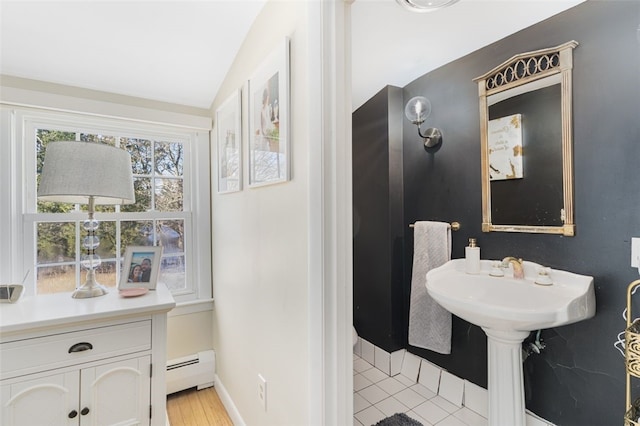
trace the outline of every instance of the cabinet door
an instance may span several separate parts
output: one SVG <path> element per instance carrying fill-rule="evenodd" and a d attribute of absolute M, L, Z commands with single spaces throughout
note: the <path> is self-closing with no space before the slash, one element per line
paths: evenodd
<path fill-rule="evenodd" d="M 120 361 L 81 370 L 81 391 L 80 400 L 81 426 L 96 425 L 150 425 L 150 356 L 144 356 L 135 359 Z"/>
<path fill-rule="evenodd" d="M 12 384 L 2 385 L 0 389 L 0 399 L 2 415 L 2 425 L 9 426 L 47 426 L 51 425 L 62 426 L 78 426 L 80 417 L 78 412 L 79 388 L 79 371 L 73 371 L 43 377 L 26 380 Z"/>

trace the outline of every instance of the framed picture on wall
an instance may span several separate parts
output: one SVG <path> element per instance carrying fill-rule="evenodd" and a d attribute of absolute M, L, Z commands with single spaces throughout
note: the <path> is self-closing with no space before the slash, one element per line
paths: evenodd
<path fill-rule="evenodd" d="M 146 288 L 152 290 L 156 289 L 158 274 L 162 260 L 162 247 L 158 246 L 128 246 L 126 249 L 121 274 L 121 278 L 118 287 L 119 290 L 123 290 L 137 288 Z"/>
<path fill-rule="evenodd" d="M 217 187 L 219 193 L 228 193 L 242 190 L 242 152 L 241 117 L 241 90 L 237 89 L 216 111 L 216 121 L 215 125 L 216 129 L 217 149 Z"/>
<path fill-rule="evenodd" d="M 290 147 L 289 124 L 290 83 L 289 78 L 289 40 L 287 37 L 274 51 L 270 53 L 248 82 L 248 116 L 248 169 L 249 187 L 254 187 L 288 181 L 290 177 Z"/>

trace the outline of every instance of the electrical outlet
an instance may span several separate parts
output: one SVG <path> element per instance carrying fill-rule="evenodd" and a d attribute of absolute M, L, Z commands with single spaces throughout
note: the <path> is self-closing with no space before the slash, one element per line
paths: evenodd
<path fill-rule="evenodd" d="M 636 237 L 635 237 L 631 239 L 631 266 L 636 268 L 640 266 L 640 238 Z"/>
<path fill-rule="evenodd" d="M 263 376 L 260 374 L 258 374 L 258 396 L 265 411 L 267 410 L 267 383 Z"/>

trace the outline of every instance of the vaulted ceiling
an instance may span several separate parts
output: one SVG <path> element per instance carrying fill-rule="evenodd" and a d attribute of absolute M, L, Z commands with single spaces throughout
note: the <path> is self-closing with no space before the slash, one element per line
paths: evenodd
<path fill-rule="evenodd" d="M 134 1 L 103 0 L 93 1 L 38 1 L 0 0 L 0 74 L 32 79 L 202 108 L 209 108 L 248 31 L 266 0 Z M 352 7 L 353 89 L 353 107 L 357 107 L 387 84 L 402 86 L 431 70 L 579 3 L 582 0 L 462 0 L 447 9 L 425 14 L 414 14 L 402 8 L 393 0 L 356 0 Z"/>

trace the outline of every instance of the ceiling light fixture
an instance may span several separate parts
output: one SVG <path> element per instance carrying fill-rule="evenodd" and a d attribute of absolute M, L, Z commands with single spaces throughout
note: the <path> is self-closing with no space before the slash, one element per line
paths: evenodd
<path fill-rule="evenodd" d="M 449 6 L 455 3 L 460 0 L 396 0 L 398 4 L 411 11 L 421 13 L 430 12 L 444 8 Z"/>

